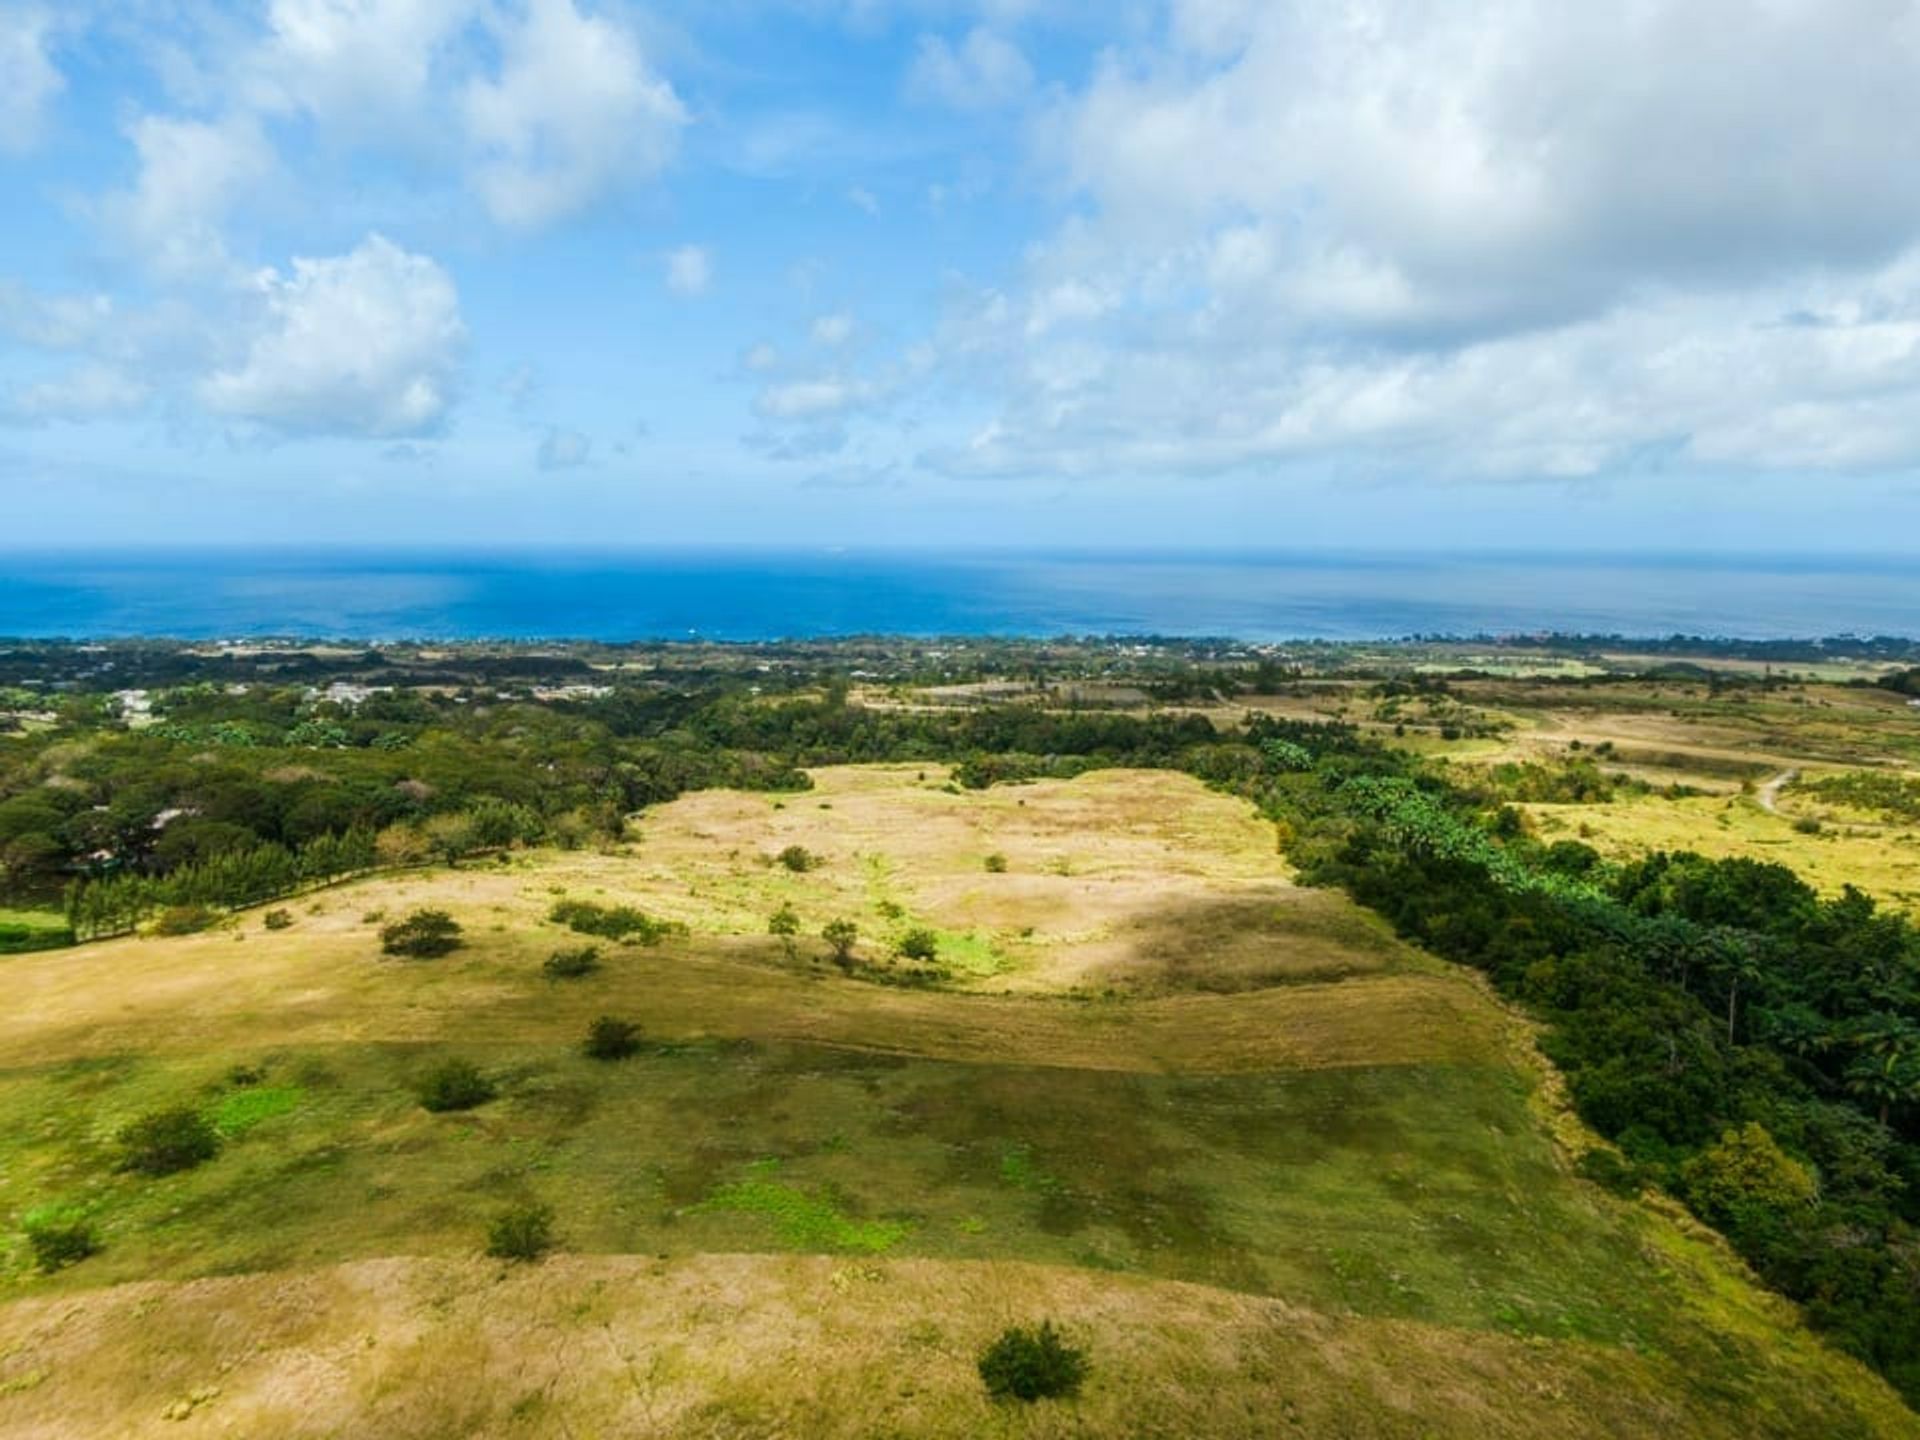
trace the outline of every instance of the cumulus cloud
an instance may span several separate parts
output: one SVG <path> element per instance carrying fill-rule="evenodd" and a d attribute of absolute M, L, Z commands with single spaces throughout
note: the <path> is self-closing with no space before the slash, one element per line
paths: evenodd
<path fill-rule="evenodd" d="M 1377 0 L 1339 7 L 1279 6 L 1251 0 L 1173 0 L 1164 31 L 1138 46 L 1111 49 L 1083 91 L 1058 103 L 1041 129 L 1044 151 L 1066 186 L 1075 216 L 1034 248 L 1019 283 L 964 296 L 939 334 L 940 373 L 984 399 L 992 417 L 929 458 L 967 474 L 1162 473 L 1313 462 L 1399 475 L 1585 475 L 1644 460 L 1707 467 L 1863 468 L 1920 462 L 1920 193 L 1908 181 L 1920 156 L 1920 11 L 1875 0 L 1782 0 L 1757 9 L 1722 0 L 1674 0 L 1577 10 L 1543 0 L 1500 0 L 1474 7 Z"/>
<path fill-rule="evenodd" d="M 665 281 L 670 292 L 681 297 L 691 298 L 705 294 L 710 287 L 713 276 L 713 264 L 710 252 L 701 246 L 684 245 L 669 252 L 665 258 Z"/>
<path fill-rule="evenodd" d="M 425 104 L 437 64 L 441 63 L 447 46 L 483 12 L 480 0 L 272 0 L 266 17 L 267 38 L 248 70 L 257 101 L 266 108 L 295 107 L 353 131 L 365 133 Z"/>
<path fill-rule="evenodd" d="M 536 449 L 536 462 L 541 471 L 554 471 L 581 467 L 589 461 L 592 445 L 591 438 L 582 432 L 549 426 Z"/>
<path fill-rule="evenodd" d="M 43 131 L 46 107 L 64 90 L 64 78 L 47 53 L 51 19 L 39 6 L 0 5 L 0 152 L 20 153 L 38 143 Z"/>
<path fill-rule="evenodd" d="M 465 333 L 454 283 L 434 260 L 406 252 L 376 233 L 344 256 L 294 259 L 289 274 L 267 269 L 252 282 L 259 304 L 259 323 L 240 364 L 212 373 L 199 388 L 209 410 L 286 433 L 402 437 L 431 433 L 442 423 L 452 400 Z"/>
<path fill-rule="evenodd" d="M 149 270 L 168 278 L 187 278 L 219 270 L 229 262 L 223 229 L 229 212 L 238 200 L 273 171 L 274 156 L 257 123 L 244 115 L 211 122 L 146 114 L 127 128 L 138 158 L 138 173 L 132 188 L 108 196 L 100 208 L 117 245 Z"/>
<path fill-rule="evenodd" d="M 474 181 L 493 218 L 513 226 L 537 226 L 582 210 L 625 181 L 656 175 L 670 158 L 688 114 L 670 86 L 651 71 L 633 34 L 609 18 L 581 13 L 570 0 L 530 0 L 524 14 L 499 32 L 502 60 L 497 76 L 470 81 L 464 97 L 464 121 L 477 152 Z"/>
<path fill-rule="evenodd" d="M 1034 73 L 1018 45 L 983 25 L 972 29 L 957 46 L 938 36 L 923 36 L 907 76 L 907 92 L 916 98 L 966 111 L 983 111 L 1012 104 L 1024 98 L 1034 86 Z"/>

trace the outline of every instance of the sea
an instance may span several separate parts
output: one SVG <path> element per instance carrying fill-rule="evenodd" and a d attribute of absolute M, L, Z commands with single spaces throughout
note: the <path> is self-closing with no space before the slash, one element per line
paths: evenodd
<path fill-rule="evenodd" d="M 1279 553 L 1274 554 L 789 552 L 379 552 L 229 550 L 125 553 L 0 553 L 0 636 L 19 638 L 217 638 L 706 640 L 757 641 L 877 634 L 909 636 L 1189 636 L 1258 642 L 1561 633 L 1766 639 L 1920 634 L 1920 557 Z"/>

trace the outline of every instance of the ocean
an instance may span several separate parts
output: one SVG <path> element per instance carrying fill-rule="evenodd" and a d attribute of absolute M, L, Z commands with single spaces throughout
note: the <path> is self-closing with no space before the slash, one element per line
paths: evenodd
<path fill-rule="evenodd" d="M 1884 634 L 1920 637 L 1920 559 L 1296 554 L 1181 555 L 654 552 L 592 553 L 222 552 L 0 554 L 0 637 L 47 638 L 296 636 L 372 640 L 430 639 L 761 640 L 885 633 L 912 636 L 1164 635 L 1336 640 L 1539 632 L 1770 638 Z"/>

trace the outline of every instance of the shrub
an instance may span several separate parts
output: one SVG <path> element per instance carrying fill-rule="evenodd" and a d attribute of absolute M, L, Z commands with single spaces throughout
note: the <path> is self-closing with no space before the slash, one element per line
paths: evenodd
<path fill-rule="evenodd" d="M 495 1085 L 470 1062 L 463 1059 L 447 1059 L 422 1076 L 416 1088 L 421 1105 L 428 1110 L 437 1113 L 469 1110 L 492 1099 L 497 1093 Z"/>
<path fill-rule="evenodd" d="M 639 1027 L 630 1022 L 610 1016 L 601 1016 L 591 1023 L 583 1048 L 584 1052 L 589 1058 L 605 1061 L 615 1061 L 630 1057 L 638 1051 L 641 1033 Z"/>
<path fill-rule="evenodd" d="M 411 958 L 436 958 L 459 948 L 461 928 L 447 912 L 434 909 L 421 909 L 394 923 L 384 926 L 381 931 L 383 953 Z"/>
<path fill-rule="evenodd" d="M 1008 858 L 1003 854 L 996 852 L 985 857 L 984 865 L 986 872 L 998 874 L 1008 872 Z"/>
<path fill-rule="evenodd" d="M 1036 1330 L 1010 1326 L 980 1354 L 977 1367 L 989 1393 L 997 1398 L 1009 1397 L 1026 1401 L 1076 1394 L 1090 1367 L 1083 1351 L 1065 1344 L 1050 1321 L 1043 1321 Z"/>
<path fill-rule="evenodd" d="M 492 1257 L 510 1261 L 529 1262 L 539 1259 L 553 1247 L 553 1214 L 549 1207 L 536 1204 L 524 1204 L 512 1208 L 497 1216 L 489 1225 L 486 1253 Z"/>
<path fill-rule="evenodd" d="M 822 929 L 822 937 L 829 946 L 831 958 L 844 969 L 850 968 L 853 962 L 854 947 L 857 940 L 857 928 L 851 920 L 839 919 L 827 923 Z"/>
<path fill-rule="evenodd" d="M 896 945 L 897 953 L 903 958 L 920 962 L 931 962 L 937 957 L 939 945 L 937 934 L 927 928 L 914 928 L 902 935 Z"/>
<path fill-rule="evenodd" d="M 45 1220 L 27 1223 L 25 1230 L 38 1269 L 44 1273 L 51 1273 L 76 1263 L 96 1253 L 100 1247 L 97 1235 L 92 1226 L 84 1221 L 66 1221 Z"/>
<path fill-rule="evenodd" d="M 585 900 L 560 900 L 551 907 L 548 917 L 552 922 L 563 924 L 578 933 L 614 940 L 636 939 L 644 945 L 653 946 L 666 936 L 682 932 L 686 928 L 673 922 L 659 921 L 630 906 L 602 906 Z"/>
<path fill-rule="evenodd" d="M 817 867 L 820 859 L 802 846 L 795 844 L 788 846 L 780 852 L 777 858 L 780 864 L 790 871 L 797 873 L 803 873 Z"/>
<path fill-rule="evenodd" d="M 600 966 L 598 946 L 587 946 L 555 951 L 543 964 L 543 971 L 549 979 L 555 980 L 580 978 L 595 972 Z"/>
<path fill-rule="evenodd" d="M 791 937 L 797 934 L 800 928 L 800 919 L 790 903 L 783 903 L 769 919 L 768 930 L 770 934 L 782 937 Z"/>
<path fill-rule="evenodd" d="M 116 1137 L 122 1150 L 121 1167 L 156 1177 L 190 1169 L 212 1158 L 218 1151 L 220 1140 L 212 1125 L 196 1111 L 185 1107 L 145 1114 L 124 1127 Z"/>
<path fill-rule="evenodd" d="M 197 933 L 211 927 L 219 918 L 219 914 L 205 905 L 191 904 L 171 906 L 161 911 L 152 924 L 152 933 L 161 936 L 179 936 Z"/>
<path fill-rule="evenodd" d="M 266 930 L 283 930 L 290 927 L 293 923 L 293 916 L 289 911 L 283 908 L 276 908 L 267 911 L 262 918 Z"/>
<path fill-rule="evenodd" d="M 1624 1198 L 1637 1197 L 1647 1184 L 1646 1177 L 1639 1168 L 1614 1151 L 1596 1147 L 1583 1153 L 1576 1164 L 1576 1173 L 1611 1193 Z"/>
<path fill-rule="evenodd" d="M 1808 835 L 1818 835 L 1822 833 L 1822 823 L 1817 817 L 1803 816 L 1792 821 L 1792 828 L 1798 833 Z"/>

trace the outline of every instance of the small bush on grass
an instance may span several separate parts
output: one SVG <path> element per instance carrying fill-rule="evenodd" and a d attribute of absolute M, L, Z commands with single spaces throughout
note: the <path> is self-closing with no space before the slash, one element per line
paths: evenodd
<path fill-rule="evenodd" d="M 461 945 L 461 928 L 446 911 L 421 908 L 403 919 L 383 927 L 381 931 L 382 949 L 386 954 L 412 958 L 436 958 L 450 953 Z"/>
<path fill-rule="evenodd" d="M 780 864 L 790 871 L 796 873 L 803 873 L 818 867 L 820 859 L 801 845 L 788 845 L 777 857 Z"/>
<path fill-rule="evenodd" d="M 938 955 L 939 944 L 937 935 L 927 928 L 913 928 L 902 935 L 896 945 L 897 954 L 902 958 L 924 963 L 933 961 Z"/>
<path fill-rule="evenodd" d="M 26 1224 L 25 1230 L 38 1269 L 43 1273 L 51 1273 L 76 1263 L 96 1253 L 100 1247 L 97 1234 L 91 1225 L 83 1221 L 42 1220 Z"/>
<path fill-rule="evenodd" d="M 193 1168 L 214 1157 L 221 1142 L 212 1125 L 198 1112 L 184 1107 L 145 1114 L 124 1127 L 118 1134 L 122 1168 L 153 1176 L 163 1176 Z"/>
<path fill-rule="evenodd" d="M 582 1049 L 588 1058 L 604 1061 L 616 1061 L 631 1057 L 639 1050 L 641 1031 L 635 1024 L 615 1017 L 601 1016 L 591 1023 Z"/>
<path fill-rule="evenodd" d="M 772 935 L 785 938 L 797 935 L 800 929 L 800 919 L 790 903 L 784 903 L 769 917 L 768 932 Z"/>
<path fill-rule="evenodd" d="M 595 945 L 577 948 L 555 951 L 543 964 L 543 971 L 548 978 L 554 980 L 582 978 L 600 969 L 599 950 Z"/>
<path fill-rule="evenodd" d="M 470 1062 L 463 1059 L 447 1059 L 422 1076 L 415 1089 L 422 1107 L 432 1112 L 439 1113 L 469 1110 L 493 1099 L 497 1093 L 496 1086 Z"/>
<path fill-rule="evenodd" d="M 293 917 L 290 911 L 283 908 L 277 908 L 266 911 L 263 917 L 263 923 L 266 929 L 276 931 L 290 928 L 293 923 Z"/>
<path fill-rule="evenodd" d="M 633 939 L 646 946 L 656 945 L 666 937 L 684 932 L 685 927 L 675 922 L 656 920 L 630 905 L 603 906 L 585 900 L 561 900 L 551 907 L 548 918 L 579 933 L 617 941 Z"/>
<path fill-rule="evenodd" d="M 1084 1352 L 1065 1343 L 1050 1321 L 1043 1321 L 1036 1330 L 1010 1326 L 980 1354 L 977 1367 L 989 1393 L 997 1398 L 1011 1397 L 1023 1401 L 1069 1396 L 1077 1392 L 1090 1369 Z"/>
<path fill-rule="evenodd" d="M 152 933 L 158 936 L 182 936 L 205 931 L 219 920 L 219 913 L 206 906 L 194 904 L 171 906 L 161 912 L 151 925 Z"/>
<path fill-rule="evenodd" d="M 495 1258 L 518 1262 L 531 1262 L 539 1259 L 553 1247 L 553 1213 L 549 1207 L 536 1204 L 524 1204 L 512 1208 L 497 1216 L 489 1225 L 486 1253 Z"/>
<path fill-rule="evenodd" d="M 1008 860 L 1004 854 L 994 853 L 985 857 L 984 865 L 986 872 L 998 874 L 1008 872 Z"/>

